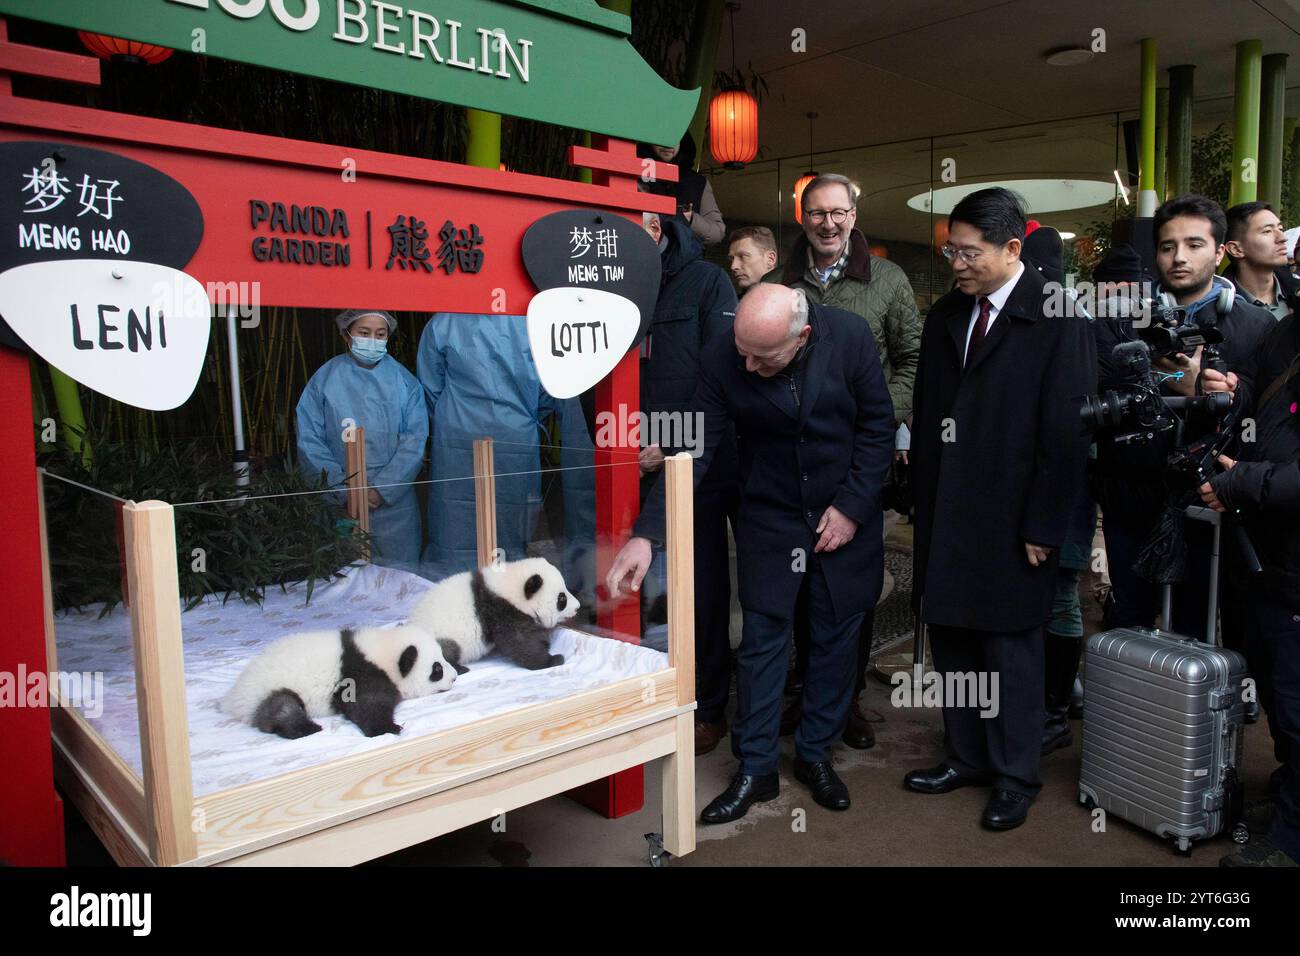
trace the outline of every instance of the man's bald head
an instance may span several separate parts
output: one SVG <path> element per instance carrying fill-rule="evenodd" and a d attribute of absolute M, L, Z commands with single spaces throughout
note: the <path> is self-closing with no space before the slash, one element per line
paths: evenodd
<path fill-rule="evenodd" d="M 740 302 L 736 314 L 734 333 L 737 351 L 746 361 L 747 370 L 765 377 L 771 377 L 784 369 L 810 335 L 807 300 L 803 292 L 779 284 L 760 284 L 749 291 Z"/>

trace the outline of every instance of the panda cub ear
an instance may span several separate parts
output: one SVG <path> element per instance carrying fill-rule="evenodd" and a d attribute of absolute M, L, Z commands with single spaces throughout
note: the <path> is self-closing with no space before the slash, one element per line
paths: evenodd
<path fill-rule="evenodd" d="M 526 600 L 531 598 L 543 585 L 543 580 L 540 574 L 532 574 L 526 581 L 524 587 L 524 596 Z"/>
<path fill-rule="evenodd" d="M 408 645 L 404 650 L 401 655 L 398 662 L 399 673 L 403 678 L 409 675 L 417 660 L 418 656 L 418 649 L 413 645 Z"/>

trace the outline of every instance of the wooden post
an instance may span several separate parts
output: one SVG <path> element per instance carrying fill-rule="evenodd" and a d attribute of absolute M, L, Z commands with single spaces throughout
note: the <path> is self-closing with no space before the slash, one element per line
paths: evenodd
<path fill-rule="evenodd" d="M 193 798 L 175 530 L 173 508 L 160 500 L 126 504 L 124 511 L 129 586 L 133 597 L 131 615 L 139 726 L 147 816 L 147 842 L 153 863 L 168 867 L 196 856 L 196 836 L 192 828 Z"/>
<path fill-rule="evenodd" d="M 56 633 L 55 629 L 47 522 L 45 499 L 45 469 L 37 467 L 36 471 L 37 479 L 37 511 L 43 591 L 44 617 L 44 628 L 46 655 L 46 672 L 51 673 L 58 671 Z M 53 692 L 57 685 L 50 688 Z"/>
<path fill-rule="evenodd" d="M 693 460 L 688 453 L 682 452 L 668 458 L 665 463 L 666 537 L 669 666 L 677 671 L 677 704 L 682 705 L 695 701 L 694 569 L 693 556 Z"/>
<path fill-rule="evenodd" d="M 671 456 L 665 463 L 666 537 L 669 665 L 676 669 L 676 702 L 679 706 L 695 701 L 693 487 L 693 459 L 685 452 Z M 676 750 L 664 760 L 662 785 L 663 827 L 664 848 L 671 854 L 680 857 L 695 850 L 695 785 L 694 712 L 676 716 Z"/>
<path fill-rule="evenodd" d="M 354 426 L 352 440 L 345 442 L 345 467 L 347 487 L 348 515 L 358 522 L 358 526 L 362 531 L 370 532 L 370 511 L 367 492 L 368 483 L 364 426 Z"/>
<path fill-rule="evenodd" d="M 477 543 L 477 560 L 480 569 L 493 563 L 497 545 L 495 481 L 493 442 L 492 438 L 483 438 L 475 441 L 473 447 L 473 463 Z"/>

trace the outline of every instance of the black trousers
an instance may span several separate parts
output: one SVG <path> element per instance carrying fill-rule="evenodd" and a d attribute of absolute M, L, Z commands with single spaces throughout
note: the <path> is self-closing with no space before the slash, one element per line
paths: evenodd
<path fill-rule="evenodd" d="M 734 528 L 738 504 L 738 492 L 733 488 L 710 489 L 703 486 L 696 498 L 694 508 L 695 632 L 697 721 L 715 723 L 723 720 L 730 687 L 732 653 L 729 636 L 731 603 L 730 564 L 727 523 L 730 518 Z"/>
<path fill-rule="evenodd" d="M 1259 700 L 1266 713 L 1279 767 L 1270 782 L 1276 804 L 1276 811 L 1268 839 L 1295 860 L 1300 861 L 1300 613 L 1276 603 L 1251 596 L 1242 602 L 1246 609 L 1246 652 L 1251 675 L 1255 678 Z"/>
<path fill-rule="evenodd" d="M 806 574 L 798 596 L 793 624 L 793 639 L 795 650 L 795 672 L 802 679 L 807 674 L 808 655 L 810 640 L 810 628 L 808 610 L 808 578 Z M 869 664 L 874 630 L 874 607 L 866 610 L 858 633 L 854 693 L 854 701 L 866 687 L 866 669 Z"/>
<path fill-rule="evenodd" d="M 802 701 L 802 718 L 794 739 L 797 756 L 810 763 L 828 760 L 830 748 L 843 731 L 851 703 L 851 669 L 856 658 L 856 636 L 860 630 L 860 614 L 837 622 L 819 558 L 814 554 L 803 577 L 808 584 L 808 618 L 810 625 L 809 661 Z M 792 624 L 791 616 L 773 617 L 745 609 L 742 641 L 737 653 L 737 713 L 732 729 L 733 751 L 740 759 L 742 771 L 749 774 L 775 773 L 780 753 L 779 737 L 782 691 L 786 676 Z"/>
<path fill-rule="evenodd" d="M 929 630 L 935 669 L 950 688 L 948 675 L 974 675 L 974 682 L 992 692 L 993 707 L 982 712 L 978 702 L 967 699 L 966 706 L 959 706 L 945 694 L 943 711 L 948 765 L 962 774 L 991 776 L 993 786 L 1034 797 L 1042 787 L 1039 770 L 1042 732 L 1045 720 L 1044 699 L 1044 635 L 1042 627 L 1023 632 L 1001 633 L 932 625 Z M 983 715 L 996 709 L 996 717 Z"/>

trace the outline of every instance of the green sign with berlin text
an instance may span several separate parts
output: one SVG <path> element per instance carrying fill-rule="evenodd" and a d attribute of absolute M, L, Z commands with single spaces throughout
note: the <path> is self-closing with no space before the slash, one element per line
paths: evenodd
<path fill-rule="evenodd" d="M 585 0 L 196 0 L 0 0 L 0 13 L 228 59 L 656 144 L 676 144 L 692 118 L 700 92 L 674 89 L 650 69 L 629 43 L 630 19 Z"/>

